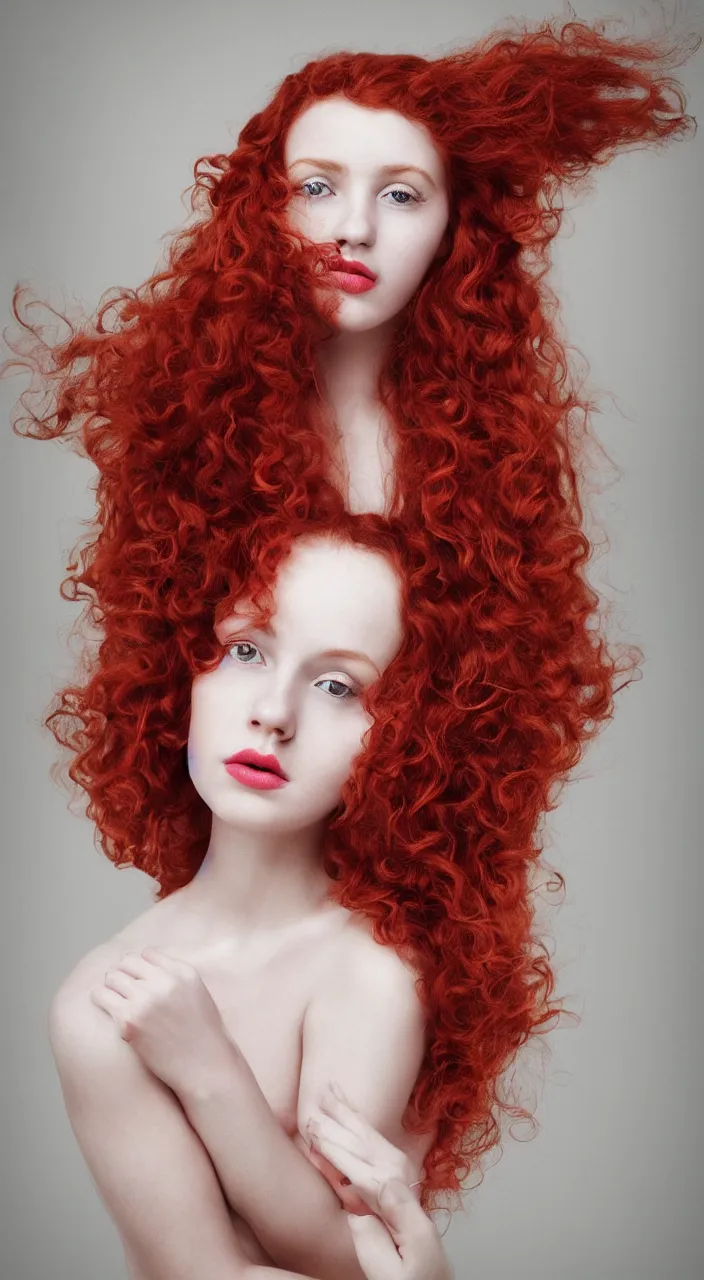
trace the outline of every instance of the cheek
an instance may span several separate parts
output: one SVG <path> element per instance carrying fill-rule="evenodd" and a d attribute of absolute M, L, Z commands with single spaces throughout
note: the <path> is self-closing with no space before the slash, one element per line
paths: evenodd
<path fill-rule="evenodd" d="M 352 773 L 354 761 L 364 749 L 362 739 L 371 722 L 361 709 L 358 715 L 351 715 L 348 723 L 340 723 L 342 716 L 326 735 L 321 739 L 317 753 L 317 773 L 320 783 L 328 793 L 334 794 L 336 803 L 342 789 Z"/>
<path fill-rule="evenodd" d="M 200 679 L 194 686 L 191 701 L 191 712 L 189 729 L 188 748 L 189 767 L 192 760 L 196 767 L 199 759 L 208 754 L 208 750 L 219 749 L 226 725 L 226 719 L 230 716 L 233 709 L 234 696 L 233 682 L 227 682 L 230 687 L 226 688 L 222 675 L 223 669 L 219 668 Z"/>
<path fill-rule="evenodd" d="M 198 787 L 200 777 L 207 772 L 208 751 L 207 747 L 209 735 L 204 731 L 201 700 L 193 698 L 191 709 L 191 715 L 187 745 L 187 763 L 189 776 L 194 784 Z"/>
<path fill-rule="evenodd" d="M 324 232 L 325 226 L 325 218 L 316 204 L 311 206 L 302 202 L 294 202 L 289 207 L 287 213 L 287 222 L 292 231 L 299 233 L 316 242 L 325 238 Z"/>
<path fill-rule="evenodd" d="M 395 282 L 399 290 L 412 294 L 420 282 L 433 259 L 436 243 L 424 235 L 405 236 L 403 245 L 395 252 L 393 266 Z"/>
<path fill-rule="evenodd" d="M 433 259 L 441 244 L 447 223 L 447 217 L 443 209 L 436 209 L 427 216 L 410 213 L 406 216 L 399 215 L 394 226 L 389 226 L 389 252 L 398 271 L 402 274 L 409 274 L 414 270 L 421 275 Z"/>

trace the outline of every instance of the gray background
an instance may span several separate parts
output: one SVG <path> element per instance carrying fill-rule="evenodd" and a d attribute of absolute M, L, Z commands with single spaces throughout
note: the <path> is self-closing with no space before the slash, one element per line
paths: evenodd
<path fill-rule="evenodd" d="M 609 484 L 594 507 L 611 547 L 592 567 L 591 578 L 616 604 L 615 621 L 645 649 L 644 679 L 618 698 L 616 718 L 591 750 L 546 829 L 546 858 L 565 873 L 568 893 L 560 909 L 545 908 L 561 992 L 581 1015 L 581 1026 L 552 1035 L 550 1061 L 532 1067 L 541 1129 L 534 1142 L 506 1141 L 504 1152 L 445 1235 L 459 1280 L 538 1280 L 692 1280 L 704 1272 L 702 1214 L 701 1002 L 697 977 L 702 882 L 699 725 L 702 717 L 700 528 L 702 352 L 701 226 L 702 134 L 692 142 L 619 157 L 574 207 L 556 250 L 554 275 L 570 340 L 591 363 L 590 385 L 608 394 L 595 427 L 624 476 Z M 232 148 L 237 131 L 287 72 L 318 52 L 342 47 L 437 54 L 474 40 L 503 16 L 491 1 L 299 3 L 90 3 L 14 0 L 3 8 L 0 114 L 2 137 L 2 311 L 18 278 L 61 305 L 80 301 L 92 311 L 102 291 L 115 283 L 135 285 L 150 274 L 162 250 L 160 237 L 187 217 L 181 198 L 199 154 Z M 3 1280 L 114 1280 L 124 1276 L 121 1250 L 70 1133 L 44 1032 L 50 994 L 80 956 L 148 905 L 151 885 L 139 872 L 117 871 L 95 851 L 89 822 L 68 812 L 66 797 L 48 778 L 56 748 L 40 721 L 51 694 L 72 671 L 67 635 L 77 611 L 57 596 L 68 553 L 92 510 L 90 466 L 59 447 L 18 441 L 6 422 L 24 382 L 0 383 L 3 577 L 3 988 L 2 1108 L 6 1158 L 0 1272 Z M 591 19 L 607 11 L 647 34 L 655 7 L 578 3 L 578 16 Z M 694 115 L 704 116 L 704 56 L 682 69 Z M 678 6 L 679 27 L 703 26 L 702 3 Z M 532 19 L 554 12 L 540 0 L 523 0 L 517 11 Z"/>

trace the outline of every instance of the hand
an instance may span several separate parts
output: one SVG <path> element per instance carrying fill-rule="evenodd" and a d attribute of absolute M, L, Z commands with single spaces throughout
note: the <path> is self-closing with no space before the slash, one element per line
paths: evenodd
<path fill-rule="evenodd" d="M 409 1186 L 420 1178 L 420 1172 L 404 1152 L 395 1147 L 367 1122 L 365 1118 L 347 1102 L 339 1086 L 331 1083 L 318 1102 L 319 1117 L 310 1117 L 305 1135 L 313 1144 L 314 1150 L 319 1153 L 350 1181 L 361 1200 L 375 1214 L 380 1214 L 379 1193 L 382 1183 L 395 1179 Z"/>
<path fill-rule="evenodd" d="M 359 1264 L 368 1280 L 454 1280 L 453 1271 L 444 1251 L 441 1239 L 434 1224 L 422 1209 L 417 1199 L 407 1185 L 395 1179 L 383 1184 L 379 1197 L 383 1222 L 376 1217 L 348 1217 Z"/>
<path fill-rule="evenodd" d="M 91 1000 L 113 1018 L 123 1039 L 128 1042 L 148 1069 L 179 1095 L 204 1085 L 215 1073 L 232 1070 L 236 1047 L 227 1032 L 218 1009 L 195 967 L 163 950 L 154 947 L 123 956 L 117 965 L 106 972 L 104 985 L 91 990 Z"/>
<path fill-rule="evenodd" d="M 409 1184 L 417 1180 L 417 1172 L 405 1154 L 390 1143 L 347 1103 L 338 1086 L 332 1085 L 320 1101 L 321 1119 L 309 1123 L 308 1131 L 317 1149 L 351 1183 L 350 1187 L 374 1212 L 369 1216 L 347 1215 L 358 1260 L 368 1280 L 453 1280 L 453 1273 L 434 1224 L 421 1208 L 418 1197 Z"/>

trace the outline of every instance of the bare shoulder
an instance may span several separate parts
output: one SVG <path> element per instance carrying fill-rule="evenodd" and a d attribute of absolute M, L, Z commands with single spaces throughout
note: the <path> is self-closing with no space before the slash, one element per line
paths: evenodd
<path fill-rule="evenodd" d="M 50 1012 L 50 1039 L 70 1124 L 102 1199 L 122 1238 L 134 1275 L 190 1280 L 197 1275 L 216 1277 L 244 1275 L 243 1265 L 249 1258 L 227 1206 L 206 1149 L 185 1118 L 178 1100 L 156 1076 L 152 1075 L 120 1035 L 115 1022 L 90 1000 L 90 990 L 104 973 L 116 951 L 114 938 L 86 954 L 55 993 Z M 121 941 L 116 953 L 125 951 Z"/>
<path fill-rule="evenodd" d="M 378 943 L 373 935 L 371 922 L 358 913 L 351 913 L 337 936 L 333 955 L 325 977 L 329 983 L 351 984 L 356 990 L 374 993 L 375 1002 L 396 1004 L 400 1001 L 405 1011 L 422 1010 L 417 988 L 419 974 L 416 968 L 405 959 L 391 946 Z"/>
<path fill-rule="evenodd" d="M 106 942 L 92 949 L 82 957 L 74 967 L 62 980 L 52 996 L 49 1011 L 49 1029 L 52 1042 L 66 1020 L 80 1018 L 88 1003 L 89 992 L 110 965 L 113 952 L 110 942 Z"/>
<path fill-rule="evenodd" d="M 114 952 L 110 944 L 106 943 L 95 948 L 85 955 L 62 982 L 54 994 L 50 1003 L 47 1026 L 51 1047 L 63 1083 L 66 1084 L 67 1074 L 78 1072 L 81 1076 L 98 1065 L 105 1066 L 119 1055 L 121 1041 L 115 1025 L 91 1000 L 90 992 L 100 981 L 111 964 Z"/>
<path fill-rule="evenodd" d="M 172 905 L 168 898 L 151 906 L 109 938 L 86 953 L 60 983 L 54 998 L 61 1003 L 70 1002 L 72 998 L 86 993 L 104 976 L 105 970 L 128 951 L 138 949 L 149 944 L 158 944 L 161 921 L 169 917 Z"/>

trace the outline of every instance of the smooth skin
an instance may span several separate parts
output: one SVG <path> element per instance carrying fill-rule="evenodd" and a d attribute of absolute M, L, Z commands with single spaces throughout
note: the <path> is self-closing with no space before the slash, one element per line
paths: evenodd
<path fill-rule="evenodd" d="M 223 621 L 224 663 L 194 682 L 195 719 L 189 762 L 194 780 L 213 810 L 213 837 L 201 871 L 186 887 L 156 905 L 82 960 L 52 1002 L 50 1033 L 71 1123 L 93 1177 L 123 1239 L 132 1280 L 235 1280 L 236 1266 L 259 1264 L 324 1280 L 359 1280 L 363 1276 L 345 1212 L 371 1214 L 369 1205 L 322 1152 L 311 1150 L 304 1136 L 309 1119 L 323 1119 L 320 1101 L 333 1078 L 372 1128 L 403 1155 L 407 1183 L 417 1181 L 431 1137 L 408 1135 L 401 1121 L 423 1058 L 425 1018 L 416 991 L 416 976 L 391 948 L 377 945 L 365 920 L 331 903 L 319 856 L 327 811 L 334 805 L 369 724 L 358 695 L 394 657 L 402 637 L 399 584 L 386 557 L 324 538 L 298 543 L 276 582 L 270 632 L 261 635 L 243 610 Z M 226 773 L 223 759 L 247 746 L 277 756 L 290 778 L 286 788 L 265 792 L 249 790 Z M 130 1016 L 121 1027 L 112 1016 L 129 997 Z M 118 1005 L 95 1007 L 99 991 Z"/>
<path fill-rule="evenodd" d="M 358 1259 L 368 1280 L 453 1280 L 453 1273 L 435 1226 L 421 1208 L 417 1197 L 403 1178 L 407 1175 L 404 1153 L 395 1148 L 350 1105 L 336 1082 L 332 1082 L 329 1091 L 321 1101 L 322 1119 L 308 1127 L 316 1147 L 344 1175 L 349 1177 L 352 1187 L 374 1210 L 375 1216 L 350 1215 L 348 1219 Z"/>
<path fill-rule="evenodd" d="M 339 291 L 336 335 L 319 343 L 315 361 L 330 417 L 339 436 L 338 482 L 351 511 L 389 512 L 393 488 L 394 444 L 392 425 L 378 398 L 378 379 L 398 320 L 437 258 L 446 251 L 450 201 L 445 162 L 426 127 L 392 110 L 374 110 L 334 95 L 305 109 L 292 123 L 285 142 L 286 173 L 297 189 L 287 212 L 291 228 L 316 244 L 336 243 L 341 257 L 361 262 L 378 275 L 374 290 L 354 295 Z"/>
<path fill-rule="evenodd" d="M 318 1118 L 309 1120 L 306 1135 L 316 1151 L 332 1163 L 372 1212 L 368 1216 L 347 1215 L 357 1257 L 367 1280 L 452 1280 L 452 1273 L 435 1226 L 422 1210 L 417 1196 L 408 1185 L 414 1171 L 405 1153 L 392 1145 L 350 1105 L 337 1082 L 331 1082 L 319 1101 Z M 126 956 L 115 969 L 106 974 L 105 984 L 91 991 L 92 1002 L 112 1017 L 124 1041 L 130 1044 L 144 1065 L 179 1095 L 185 1073 L 190 1072 L 196 1089 L 208 1091 L 208 1064 L 214 1064 L 227 1043 L 219 1013 L 196 970 L 164 952 L 147 948 L 139 955 Z M 256 1276 L 263 1277 L 270 1269 L 255 1267 Z"/>
<path fill-rule="evenodd" d="M 425 1148 L 411 1145 L 400 1121 L 422 1060 L 424 1022 L 415 991 L 415 978 L 388 949 L 377 946 L 362 923 L 329 905 L 317 847 L 300 830 L 267 840 L 259 816 L 275 793 L 242 796 L 237 815 L 242 824 L 234 859 L 224 811 L 200 874 L 188 887 L 156 905 L 82 960 L 54 997 L 50 1018 L 51 1039 L 72 1125 L 100 1192 L 122 1235 L 132 1280 L 234 1280 L 239 1268 L 275 1261 L 279 1270 L 337 1280 L 358 1280 L 362 1273 L 342 1207 L 363 1212 L 353 1185 L 344 1188 L 333 1161 L 311 1151 L 301 1135 L 330 1078 L 335 1078 L 375 1130 L 412 1160 L 418 1177 Z M 377 397 L 379 375 L 397 319 L 446 243 L 449 201 L 443 159 L 424 128 L 394 112 L 372 111 L 333 97 L 302 112 L 288 132 L 286 162 L 299 188 L 288 211 L 292 227 L 318 243 L 334 241 L 341 255 L 363 261 L 378 274 L 377 288 L 362 296 L 341 295 L 337 335 L 319 344 L 317 370 L 339 438 L 339 482 L 350 510 L 387 512 L 393 487 L 394 436 Z M 194 1105 L 185 1124 L 184 1101 L 150 1071 L 88 995 L 123 958 L 149 945 L 173 950 L 196 967 L 248 1066 Z M 282 703 L 277 691 L 247 718 L 258 722 L 228 748 L 282 751 L 300 740 L 299 711 L 312 708 L 311 680 L 300 702 L 291 689 L 302 689 L 300 667 Z M 195 730 L 188 758 L 196 787 L 211 785 Z M 373 622 L 399 615 L 386 578 L 387 599 L 376 601 Z M 314 674 L 356 680 L 361 672 L 336 664 Z M 290 653 L 275 654 L 266 671 L 280 674 Z M 301 785 L 294 796 L 293 779 L 285 804 L 308 804 Z M 346 715 L 351 707 L 337 704 L 314 716 Z M 241 1116 L 258 1115 L 257 1129 L 242 1130 Z M 303 1266 L 318 1238 L 322 1256 Z M 335 686 L 326 684 L 315 695 L 333 698 Z M 292 696 L 294 736 L 285 702 Z"/>

